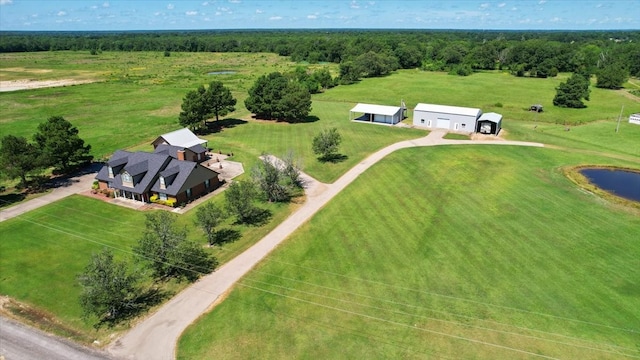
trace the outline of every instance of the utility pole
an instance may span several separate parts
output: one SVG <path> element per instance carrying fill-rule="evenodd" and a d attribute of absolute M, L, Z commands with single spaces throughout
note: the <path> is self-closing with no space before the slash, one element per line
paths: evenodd
<path fill-rule="evenodd" d="M 616 133 L 618 133 L 619 129 L 620 122 L 624 107 L 624 105 L 622 105 L 621 111 L 618 119 L 616 129 Z"/>

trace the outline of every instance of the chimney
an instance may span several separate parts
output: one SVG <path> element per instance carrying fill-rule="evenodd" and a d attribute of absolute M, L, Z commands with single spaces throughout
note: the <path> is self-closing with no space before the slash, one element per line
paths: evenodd
<path fill-rule="evenodd" d="M 181 161 L 184 161 L 185 159 L 185 151 L 183 150 L 178 150 L 177 153 L 177 159 Z"/>

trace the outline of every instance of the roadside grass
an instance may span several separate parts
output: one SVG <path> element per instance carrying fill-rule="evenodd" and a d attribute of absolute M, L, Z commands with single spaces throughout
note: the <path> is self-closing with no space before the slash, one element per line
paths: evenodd
<path fill-rule="evenodd" d="M 470 140 L 470 139 L 469 135 L 452 133 L 448 133 L 443 136 L 444 139 L 457 140 Z"/>
<path fill-rule="evenodd" d="M 640 330 L 640 244 L 637 240 L 640 218 L 621 208 L 581 191 L 563 175 L 559 167 L 587 160 L 626 166 L 629 162 L 550 149 L 491 146 L 449 146 L 407 149 L 391 154 L 366 172 L 238 283 L 227 299 L 187 329 L 179 342 L 178 359 L 223 358 L 250 358 L 259 353 L 261 358 L 343 359 L 356 358 L 524 358 L 541 357 L 590 359 L 639 357 L 637 335 Z"/>
<path fill-rule="evenodd" d="M 0 223 L 0 231 L 3 235 L 0 244 L 0 294 L 7 295 L 34 310 L 14 314 L 29 320 L 29 314 L 38 313 L 44 314 L 34 325 L 44 327 L 49 331 L 86 343 L 99 339 L 101 343 L 109 343 L 111 333 L 127 329 L 129 324 L 123 323 L 113 328 L 104 327 L 97 331 L 93 327 L 93 319 L 83 318 L 78 299 L 81 289 L 77 281 L 77 275 L 81 273 L 89 261 L 92 253 L 97 253 L 106 247 L 111 248 L 117 258 L 126 260 L 141 272 L 140 267 L 132 250 L 145 228 L 145 213 L 113 205 L 91 198 L 75 195 Z M 188 238 L 201 244 L 223 264 L 264 236 L 287 217 L 298 204 L 259 204 L 263 208 L 268 209 L 272 214 L 270 221 L 262 226 L 232 226 L 234 219 L 228 219 L 224 227 L 231 227 L 241 232 L 241 238 L 234 242 L 213 248 L 206 246 L 206 238 L 201 230 L 194 225 L 195 209 L 178 218 L 177 225 L 188 229 Z M 162 290 L 169 294 L 175 294 L 187 286 L 187 282 L 170 281 L 161 284 Z M 221 202 L 224 196 L 218 196 L 212 201 Z"/>

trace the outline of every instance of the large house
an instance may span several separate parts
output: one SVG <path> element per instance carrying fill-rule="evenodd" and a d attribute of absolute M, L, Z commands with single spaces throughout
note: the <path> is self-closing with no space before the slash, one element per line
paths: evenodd
<path fill-rule="evenodd" d="M 221 184 L 217 172 L 202 165 L 201 162 L 205 160 L 205 151 L 201 143 L 194 144 L 186 143 L 189 147 L 170 145 L 162 143 L 156 145 L 154 141 L 155 149 L 153 153 L 143 152 L 130 152 L 122 150 L 117 150 L 104 167 L 100 170 L 95 178 L 99 181 L 99 189 L 114 189 L 114 196 L 145 202 L 149 202 L 156 199 L 181 204 L 213 190 Z"/>

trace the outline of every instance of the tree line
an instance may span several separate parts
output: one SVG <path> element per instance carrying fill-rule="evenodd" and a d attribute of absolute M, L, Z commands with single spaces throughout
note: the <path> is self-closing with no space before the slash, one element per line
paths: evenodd
<path fill-rule="evenodd" d="M 603 63 L 616 63 L 631 76 L 640 77 L 640 31 L 499 31 L 369 30 L 277 30 L 213 31 L 102 32 L 0 32 L 0 52 L 54 51 L 61 50 L 86 50 L 96 54 L 102 51 L 163 51 L 168 55 L 171 51 L 188 52 L 268 52 L 290 57 L 294 61 L 304 61 L 312 63 L 329 62 L 340 64 L 341 79 L 348 82 L 364 77 L 381 76 L 397 69 L 420 68 L 427 70 L 449 71 L 463 75 L 475 70 L 505 69 L 517 76 L 552 77 L 558 72 L 574 72 L 584 68 L 594 75 Z"/>

